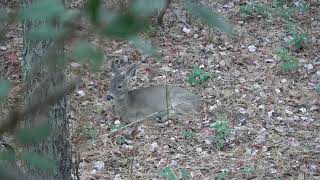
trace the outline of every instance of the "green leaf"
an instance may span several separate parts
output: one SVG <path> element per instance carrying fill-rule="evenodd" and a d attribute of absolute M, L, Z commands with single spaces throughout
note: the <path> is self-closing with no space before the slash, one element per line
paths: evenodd
<path fill-rule="evenodd" d="M 0 98 L 2 98 L 8 96 L 10 89 L 10 85 L 9 81 L 5 80 L 1 80 L 0 78 Z"/>
<path fill-rule="evenodd" d="M 103 61 L 103 52 L 99 49 L 87 42 L 80 42 L 73 50 L 71 54 L 72 57 L 77 60 L 84 63 L 88 63 L 92 68 L 94 70 L 99 70 Z"/>
<path fill-rule="evenodd" d="M 112 19 L 109 25 L 104 29 L 104 33 L 108 36 L 112 38 L 128 38 L 134 36 L 138 33 L 144 30 L 147 26 L 147 21 L 149 21 L 145 18 L 143 18 L 137 19 L 137 18 L 133 16 L 128 14 L 123 14 L 125 15 L 118 15 Z"/>
<path fill-rule="evenodd" d="M 249 4 L 245 5 L 241 5 L 240 8 L 240 12 L 241 12 L 249 16 L 252 16 L 254 12 L 254 10 L 252 6 L 253 5 L 247 5 Z"/>
<path fill-rule="evenodd" d="M 71 21 L 80 15 L 80 11 L 79 10 L 75 10 L 71 9 L 73 10 L 68 10 L 64 12 L 64 13 L 61 17 L 61 21 L 63 22 L 67 22 Z"/>
<path fill-rule="evenodd" d="M 0 9 L 0 22 L 3 22 L 7 20 L 8 18 L 8 14 L 6 10 L 7 9 L 1 8 Z"/>
<path fill-rule="evenodd" d="M 215 27 L 226 33 L 230 35 L 234 34 L 234 33 L 232 29 L 234 28 L 221 17 L 207 7 L 200 4 L 190 3 L 192 2 L 187 2 L 185 6 L 190 13 L 196 17 L 197 17 L 202 20 L 210 26 L 208 27 Z"/>
<path fill-rule="evenodd" d="M 47 40 L 56 38 L 64 33 L 63 32 L 61 29 L 57 29 L 56 27 L 46 24 L 32 30 L 28 36 L 30 39 L 35 40 Z"/>
<path fill-rule="evenodd" d="M 3 151 L 1 152 L 0 153 L 0 161 L 3 160 L 10 161 L 14 161 L 15 159 L 15 153 L 12 151 Z"/>
<path fill-rule="evenodd" d="M 202 73 L 201 69 L 199 68 L 195 68 L 194 71 L 195 76 L 199 77 Z"/>
<path fill-rule="evenodd" d="M 160 171 L 160 176 L 165 177 L 170 180 L 177 180 L 178 178 L 176 176 L 168 166 L 165 166 L 161 172 Z"/>
<path fill-rule="evenodd" d="M 16 140 L 22 144 L 28 144 L 36 142 L 41 140 L 45 140 L 49 135 L 49 131 L 50 132 L 48 124 L 45 124 L 35 128 L 24 128 L 17 130 L 16 135 Z"/>
<path fill-rule="evenodd" d="M 22 10 L 20 14 L 20 18 L 23 19 L 32 21 L 35 20 L 43 20 L 51 18 L 58 17 L 62 14 L 64 13 L 64 7 L 62 3 L 60 1 L 56 0 L 41 0 L 31 4 L 30 6 L 26 7 Z"/>
<path fill-rule="evenodd" d="M 101 5 L 101 1 L 99 0 L 89 0 L 86 7 L 88 13 L 92 22 L 94 23 L 98 22 L 99 18 L 99 12 Z"/>
<path fill-rule="evenodd" d="M 147 0 L 135 0 L 132 6 L 131 7 L 131 11 L 132 11 L 134 15 L 148 17 L 146 16 L 150 16 L 153 13 L 160 10 L 164 9 L 166 5 L 166 0 L 151 0 L 153 1 Z"/>
<path fill-rule="evenodd" d="M 182 169 L 181 172 L 182 180 L 187 180 L 191 179 L 190 171 L 189 173 L 186 169 Z"/>
<path fill-rule="evenodd" d="M 157 58 L 160 54 L 157 51 L 155 47 L 154 47 L 150 44 L 145 41 L 137 36 L 134 36 L 130 38 L 130 42 L 137 48 L 141 50 L 143 54 L 147 54 L 151 56 L 156 56 Z"/>
<path fill-rule="evenodd" d="M 57 168 L 56 163 L 54 160 L 50 160 L 49 158 L 41 156 L 41 155 L 35 153 L 29 152 L 25 152 L 21 154 L 21 159 L 30 165 L 36 168 L 38 168 L 45 171 L 54 170 Z"/>

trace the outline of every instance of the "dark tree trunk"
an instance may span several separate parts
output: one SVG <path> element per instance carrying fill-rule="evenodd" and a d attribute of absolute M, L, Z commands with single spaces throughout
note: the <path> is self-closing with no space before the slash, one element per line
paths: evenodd
<path fill-rule="evenodd" d="M 47 108 L 45 107 L 37 112 L 36 114 L 30 114 L 26 119 L 26 127 L 36 127 L 41 123 L 46 122 L 48 125 L 50 134 L 49 137 L 44 140 L 35 142 L 35 143 L 26 147 L 23 151 L 37 153 L 53 160 L 57 163 L 57 171 L 45 171 L 29 166 L 27 168 L 30 175 L 38 177 L 41 179 L 47 179 L 70 180 L 71 176 L 72 163 L 71 156 L 71 150 L 69 128 L 69 123 L 67 117 L 67 102 L 65 97 L 60 99 L 53 105 Z M 63 68 L 57 61 L 63 54 L 63 43 L 52 41 L 36 41 L 25 38 L 24 43 L 24 48 L 23 65 L 26 85 L 27 89 L 26 96 L 26 105 L 37 100 L 43 101 L 48 95 L 54 93 L 54 89 L 60 86 L 64 81 L 64 75 Z M 25 35 L 29 33 L 31 29 L 37 28 L 41 24 L 46 22 L 24 22 L 23 26 Z M 21 3 L 23 7 L 36 1 L 34 0 L 22 0 Z M 50 58 L 44 58 L 49 51 L 52 54 Z M 60 28 L 58 24 L 56 28 Z"/>

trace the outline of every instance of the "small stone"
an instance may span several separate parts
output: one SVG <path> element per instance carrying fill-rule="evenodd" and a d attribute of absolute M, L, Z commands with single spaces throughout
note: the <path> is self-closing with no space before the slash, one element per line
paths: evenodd
<path fill-rule="evenodd" d="M 79 90 L 78 92 L 77 90 L 77 94 L 81 97 L 85 96 L 85 92 L 83 90 Z"/>
<path fill-rule="evenodd" d="M 221 67 L 225 67 L 226 66 L 226 62 L 224 60 L 220 60 L 219 63 L 220 68 Z"/>
<path fill-rule="evenodd" d="M 213 50 L 214 48 L 213 44 L 210 44 L 206 46 L 206 49 L 209 50 Z"/>
<path fill-rule="evenodd" d="M 307 111 L 305 107 L 304 109 L 303 107 L 299 109 L 302 113 L 305 113 Z"/>
<path fill-rule="evenodd" d="M 289 110 L 287 110 L 286 108 L 285 113 L 289 115 L 293 115 L 293 112 Z"/>
<path fill-rule="evenodd" d="M 305 65 L 305 68 L 310 71 L 311 70 L 313 69 L 313 65 L 312 64 L 309 64 Z"/>
<path fill-rule="evenodd" d="M 239 80 L 240 83 L 245 83 L 246 81 L 246 79 L 242 77 L 240 77 Z"/>
<path fill-rule="evenodd" d="M 116 54 L 121 54 L 123 51 L 123 49 L 120 49 L 114 52 Z"/>
<path fill-rule="evenodd" d="M 272 63 L 276 61 L 273 59 L 266 59 L 265 62 L 268 63 Z"/>
<path fill-rule="evenodd" d="M 189 34 L 191 31 L 192 30 L 186 27 L 185 26 L 182 30 L 184 33 Z"/>
<path fill-rule="evenodd" d="M 103 170 L 105 165 L 104 162 L 100 161 L 99 161 L 95 163 L 95 168 L 98 172 L 99 171 Z"/>
<path fill-rule="evenodd" d="M 272 110 L 268 112 L 268 116 L 269 118 L 273 116 L 274 110 Z"/>
<path fill-rule="evenodd" d="M 149 150 L 152 152 L 156 151 L 159 147 L 158 143 L 157 142 L 153 142 L 150 146 Z"/>
<path fill-rule="evenodd" d="M 254 45 L 250 45 L 249 47 L 248 45 L 248 50 L 251 52 L 255 52 L 256 51 L 256 47 Z"/>
<path fill-rule="evenodd" d="M 90 173 L 92 174 L 96 174 L 97 172 L 96 168 L 95 170 L 94 168 L 93 171 L 92 169 Z"/>
<path fill-rule="evenodd" d="M 244 108 L 240 107 L 239 109 L 239 113 L 242 114 L 247 114 L 247 110 Z"/>
<path fill-rule="evenodd" d="M 122 180 L 121 175 L 120 174 L 116 174 L 114 178 L 112 179 L 115 180 Z"/>
<path fill-rule="evenodd" d="M 196 152 L 199 153 L 203 152 L 202 151 L 202 149 L 203 148 L 200 147 L 196 148 Z"/>
<path fill-rule="evenodd" d="M 215 111 L 213 110 L 218 106 L 212 105 L 210 106 L 209 107 L 209 111 L 211 112 Z"/>
<path fill-rule="evenodd" d="M 194 34 L 193 36 L 194 38 L 198 38 L 200 36 L 198 34 Z"/>
<path fill-rule="evenodd" d="M 76 62 L 72 62 L 71 64 L 70 62 L 71 67 L 76 68 L 80 67 L 82 65 Z"/>
<path fill-rule="evenodd" d="M 312 111 L 320 109 L 317 107 L 319 106 L 312 105 L 314 106 L 311 106 L 310 110 Z"/>
<path fill-rule="evenodd" d="M 282 83 L 286 83 L 288 81 L 286 79 L 282 79 L 281 82 Z"/>

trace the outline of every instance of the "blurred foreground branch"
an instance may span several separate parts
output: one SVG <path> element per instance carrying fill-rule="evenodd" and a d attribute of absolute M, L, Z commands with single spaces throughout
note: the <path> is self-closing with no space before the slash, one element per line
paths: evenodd
<path fill-rule="evenodd" d="M 28 114 L 32 114 L 37 112 L 39 109 L 43 109 L 48 107 L 53 104 L 64 96 L 70 93 L 75 89 L 77 84 L 81 81 L 79 77 L 69 82 L 59 86 L 53 91 L 52 92 L 54 93 L 49 94 L 45 100 L 42 100 L 35 96 L 31 98 L 36 99 L 31 103 L 26 105 L 23 110 L 18 110 L 18 108 L 14 108 L 9 112 L 8 116 L 1 120 L 0 121 L 0 134 L 2 134 L 7 131 L 14 129 L 20 121 L 24 120 L 24 119 Z"/>

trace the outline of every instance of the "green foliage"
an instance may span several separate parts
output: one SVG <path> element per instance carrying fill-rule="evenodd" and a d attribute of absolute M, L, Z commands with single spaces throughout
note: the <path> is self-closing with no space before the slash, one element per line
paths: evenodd
<path fill-rule="evenodd" d="M 308 36 L 307 33 L 302 33 L 300 34 L 296 33 L 291 34 L 293 35 L 292 39 L 289 41 L 289 45 L 294 45 L 296 49 L 302 49 L 304 44 L 305 44 L 305 40 L 306 41 Z"/>
<path fill-rule="evenodd" d="M 157 30 L 151 23 L 146 29 L 144 32 L 149 36 L 151 36 L 151 37 L 156 35 L 156 32 Z"/>
<path fill-rule="evenodd" d="M 29 35 L 29 39 L 30 38 L 33 40 L 47 40 L 56 38 L 62 35 L 63 31 L 61 29 L 57 29 L 57 28 L 53 26 L 48 24 L 44 24 L 37 28 L 32 30 Z"/>
<path fill-rule="evenodd" d="M 309 7 L 310 8 L 308 3 L 304 2 L 305 3 L 302 3 L 297 6 L 297 10 L 300 12 L 306 13 L 305 12 L 309 11 Z"/>
<path fill-rule="evenodd" d="M 254 16 L 252 15 L 258 14 L 266 18 L 270 18 L 273 12 L 273 10 L 269 7 L 268 6 L 261 3 L 252 2 L 251 4 L 241 5 L 240 8 L 240 12 L 245 14 L 249 16 Z"/>
<path fill-rule="evenodd" d="M 211 128 L 213 128 L 215 132 L 215 136 L 213 137 L 213 141 L 219 149 L 222 149 L 224 146 L 226 139 L 230 136 L 231 132 L 231 129 L 228 124 L 226 117 L 219 117 L 217 121 L 211 125 Z"/>
<path fill-rule="evenodd" d="M 165 166 L 162 170 L 159 175 L 161 176 L 159 177 L 163 177 L 169 180 L 178 180 L 178 179 L 172 170 L 167 166 Z"/>
<path fill-rule="evenodd" d="M 191 175 L 190 174 L 186 169 L 182 169 L 181 172 L 182 180 L 190 180 L 191 179 Z"/>
<path fill-rule="evenodd" d="M 240 8 L 240 12 L 249 16 L 253 16 L 253 15 L 255 12 L 254 7 L 251 5 L 247 4 L 245 5 L 241 5 Z"/>
<path fill-rule="evenodd" d="M 266 18 L 268 18 L 272 17 L 273 9 L 272 10 L 269 6 L 259 3 L 255 3 L 254 8 L 256 13 L 261 15 Z"/>
<path fill-rule="evenodd" d="M 0 22 L 5 22 L 9 17 L 8 13 L 7 13 L 6 9 L 2 8 L 0 8 Z"/>
<path fill-rule="evenodd" d="M 134 45 L 133 46 L 142 51 L 142 53 L 147 54 L 150 56 L 158 57 L 161 55 L 157 52 L 156 48 L 155 48 L 150 44 L 145 41 L 139 37 L 138 36 L 134 36 L 130 38 L 130 42 Z"/>
<path fill-rule="evenodd" d="M 79 16 L 80 16 L 80 11 L 78 10 L 72 9 L 70 10 L 66 10 L 61 18 L 61 20 L 63 23 L 68 22 L 74 19 Z"/>
<path fill-rule="evenodd" d="M 36 153 L 29 152 L 25 152 L 21 154 L 21 160 L 25 161 L 25 162 L 34 167 L 44 171 L 55 171 L 57 169 L 57 165 L 55 161 L 55 160 L 47 158 Z"/>
<path fill-rule="evenodd" d="M 64 14 L 64 8 L 63 3 L 62 5 L 60 1 L 52 0 L 40 0 L 42 1 L 37 1 L 33 3 L 29 6 L 24 8 L 21 12 L 20 14 L 20 18 L 23 19 L 31 21 L 40 20 L 50 19 L 58 17 L 63 14 Z"/>
<path fill-rule="evenodd" d="M 274 0 L 273 5 L 277 8 L 283 8 L 285 4 L 285 0 Z"/>
<path fill-rule="evenodd" d="M 85 63 L 87 63 L 91 66 L 93 70 L 99 70 L 103 61 L 103 57 L 104 58 L 102 50 L 99 49 L 87 42 L 80 42 L 73 50 L 71 54 L 71 57 L 78 61 Z"/>
<path fill-rule="evenodd" d="M 148 25 L 148 20 L 146 19 L 140 19 L 128 13 L 124 14 L 116 15 L 113 19 L 112 18 L 110 23 L 104 30 L 105 35 L 106 35 L 112 38 L 129 38 L 143 31 Z"/>
<path fill-rule="evenodd" d="M 25 128 L 17 130 L 16 137 L 17 141 L 22 144 L 30 144 L 35 142 L 38 141 L 46 139 L 49 135 L 50 131 L 49 129 L 49 125 L 47 123 L 45 124 L 35 128 Z"/>
<path fill-rule="evenodd" d="M 1 100 L 6 97 L 8 96 L 10 89 L 10 85 L 9 81 L 1 79 L 0 80 L 0 100 Z"/>
<path fill-rule="evenodd" d="M 9 161 L 15 161 L 15 153 L 11 151 L 1 151 L 0 154 L 0 163 L 2 160 Z"/>
<path fill-rule="evenodd" d="M 93 126 L 88 123 L 86 124 L 82 127 L 80 129 L 80 136 L 87 138 L 89 138 L 93 140 L 94 141 L 95 141 L 98 133 L 97 129 Z"/>
<path fill-rule="evenodd" d="M 188 129 L 183 129 L 180 134 L 181 134 L 182 137 L 186 139 L 190 139 L 195 137 L 195 134 L 192 130 Z"/>
<path fill-rule="evenodd" d="M 280 50 L 277 54 L 277 56 L 280 60 L 282 69 L 285 71 L 291 71 L 296 70 L 299 66 L 299 62 L 295 57 L 291 56 L 287 50 L 283 49 L 284 50 Z"/>
<path fill-rule="evenodd" d="M 206 6 L 204 6 L 200 4 L 192 3 L 188 1 L 187 2 L 185 5 L 186 9 L 194 16 L 198 18 L 203 21 L 209 25 L 209 27 L 213 27 L 217 28 L 222 31 L 230 35 L 232 35 L 234 34 L 233 29 L 234 28 L 221 17 L 219 16 L 211 9 Z"/>
<path fill-rule="evenodd" d="M 320 95 L 320 83 L 318 83 L 315 87 L 316 92 Z"/>
<path fill-rule="evenodd" d="M 119 136 L 121 137 L 117 137 L 116 142 L 118 145 L 126 144 L 126 143 L 128 140 L 128 138 L 124 136 Z"/>
<path fill-rule="evenodd" d="M 245 166 L 247 167 L 241 168 L 241 172 L 246 174 L 247 175 L 252 175 L 256 173 L 256 169 L 254 167 L 250 166 Z"/>
<path fill-rule="evenodd" d="M 300 5 L 296 8 L 288 6 L 290 5 L 285 6 L 287 1 L 283 0 L 274 0 L 273 5 L 273 6 L 268 5 L 263 3 L 258 3 L 253 1 L 245 5 L 241 5 L 240 8 L 240 12 L 249 16 L 252 16 L 258 14 L 264 17 L 265 18 L 270 18 L 281 17 L 285 20 L 287 21 L 292 20 L 293 13 L 297 10 L 301 12 L 306 12 L 308 9 L 308 4 L 306 3 Z"/>
<path fill-rule="evenodd" d="M 204 71 L 200 68 L 196 67 L 194 67 L 192 73 L 189 74 L 187 78 L 187 82 L 191 84 L 193 86 L 207 86 L 209 80 L 213 78 L 212 77 L 208 72 L 202 72 Z"/>
<path fill-rule="evenodd" d="M 218 178 L 218 180 L 222 180 L 227 179 L 227 178 L 230 174 L 230 171 L 226 170 L 223 171 L 219 173 L 218 174 L 217 180 Z"/>
<path fill-rule="evenodd" d="M 99 0 L 88 0 L 86 8 L 87 12 L 88 13 L 90 18 L 93 23 L 97 23 L 99 19 L 99 12 L 101 5 L 101 1 Z"/>
<path fill-rule="evenodd" d="M 161 10 L 165 7 L 166 1 L 167 0 L 151 0 L 153 1 L 147 0 L 135 0 L 132 5 L 131 7 L 130 5 L 130 11 L 131 9 L 132 13 L 138 16 L 148 17 L 149 16 L 156 12 L 156 11 Z"/>

